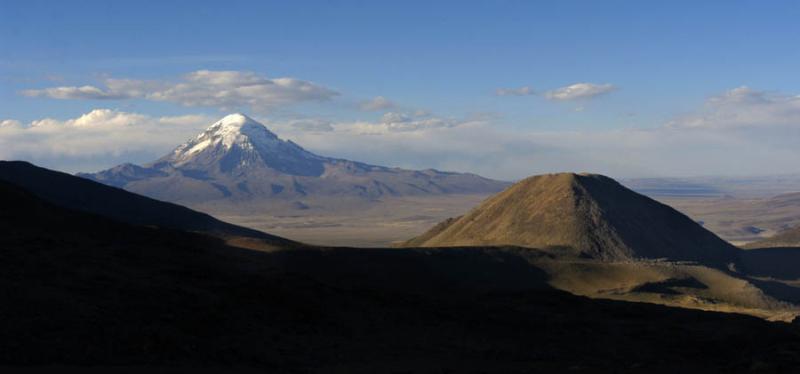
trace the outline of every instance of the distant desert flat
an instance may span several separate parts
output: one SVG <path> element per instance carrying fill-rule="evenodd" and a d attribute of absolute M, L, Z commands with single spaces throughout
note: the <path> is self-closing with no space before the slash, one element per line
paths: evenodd
<path fill-rule="evenodd" d="M 436 223 L 448 218 L 463 215 L 491 194 L 450 194 L 448 195 L 421 196 L 352 201 L 352 206 L 344 206 L 342 201 L 320 199 L 308 209 L 300 209 L 287 205 L 264 203 L 271 207 L 258 211 L 234 208 L 223 204 L 195 204 L 193 208 L 209 213 L 226 221 L 309 243 L 362 247 L 383 246 L 421 234 Z M 679 193 L 667 195 L 654 194 L 649 196 L 680 211 L 719 236 L 735 245 L 742 245 L 767 238 L 789 229 L 800 226 L 800 194 L 788 193 L 769 197 L 770 191 L 759 191 L 751 189 L 747 191 L 751 197 L 717 196 L 696 196 Z"/>
<path fill-rule="evenodd" d="M 692 218 L 722 238 L 736 245 L 742 245 L 767 238 L 800 225 L 800 175 L 777 175 L 773 176 L 739 177 L 644 178 L 623 180 L 622 183 L 632 189 L 673 207 Z"/>
<path fill-rule="evenodd" d="M 257 211 L 235 210 L 229 206 L 197 205 L 193 207 L 211 214 L 225 221 L 314 245 L 360 247 L 383 247 L 390 246 L 421 234 L 437 223 L 448 218 L 462 215 L 487 198 L 488 194 L 449 194 L 449 195 L 390 198 L 367 202 L 355 201 L 350 206 L 343 208 L 328 208 L 329 199 L 321 199 L 309 204 L 308 209 L 299 210 L 292 207 L 275 204 L 270 208 Z"/>
<path fill-rule="evenodd" d="M 722 238 L 736 245 L 741 245 L 771 237 L 789 229 L 800 226 L 800 194 L 786 194 L 768 198 L 738 198 L 734 197 L 720 198 L 686 197 L 673 197 L 655 196 L 656 199 L 679 210 Z"/>
<path fill-rule="evenodd" d="M 425 197 L 389 198 L 339 210 L 312 207 L 304 210 L 287 207 L 279 207 L 274 210 L 267 209 L 263 212 L 236 212 L 211 205 L 196 205 L 192 207 L 209 213 L 225 221 L 309 243 L 362 247 L 383 246 L 421 234 L 436 223 L 448 218 L 462 215 L 489 196 L 481 194 L 469 195 L 456 194 Z M 800 199 L 782 206 L 771 206 L 772 199 L 764 198 L 668 197 L 652 196 L 657 200 L 677 209 L 719 236 L 735 245 L 742 245 L 770 237 L 793 227 L 800 226 Z"/>
<path fill-rule="evenodd" d="M 193 208 L 209 213 L 226 221 L 255 229 L 273 233 L 296 240 L 310 243 L 362 247 L 383 246 L 421 234 L 436 223 L 448 218 L 462 215 L 491 195 L 488 194 L 452 194 L 446 195 L 385 198 L 369 201 L 354 201 L 351 207 L 336 206 L 331 200 L 321 199 L 307 209 L 298 209 L 289 205 L 275 204 L 270 208 L 255 212 L 244 209 L 236 210 L 224 205 L 204 204 L 194 205 Z M 680 211 L 724 239 L 735 245 L 742 245 L 767 238 L 789 229 L 800 226 L 800 194 L 789 193 L 776 196 L 760 197 L 704 196 L 688 196 L 684 194 L 660 195 L 656 194 L 649 196 Z"/>

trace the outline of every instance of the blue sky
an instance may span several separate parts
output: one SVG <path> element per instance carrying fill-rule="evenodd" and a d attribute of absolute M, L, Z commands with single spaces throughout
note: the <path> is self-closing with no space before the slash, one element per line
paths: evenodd
<path fill-rule="evenodd" d="M 188 1 L 156 2 L 106 1 L 4 1 L 0 7 L 0 120 L 16 124 L 0 132 L 0 158 L 23 158 L 68 171 L 112 166 L 117 161 L 145 162 L 170 149 L 170 141 L 183 141 L 211 120 L 233 110 L 247 112 L 280 134 L 319 152 L 397 166 L 449 168 L 513 180 L 537 172 L 580 169 L 619 176 L 796 173 L 800 168 L 785 159 L 797 156 L 791 146 L 798 137 L 800 78 L 799 24 L 800 3 L 792 1 L 627 1 L 343 2 Z M 163 144 L 146 144 L 146 138 L 125 143 L 120 138 L 137 138 L 105 123 L 123 114 L 138 117 L 141 132 L 168 125 L 161 117 L 193 116 L 197 123 L 171 129 Z M 267 88 L 255 98 L 242 94 L 225 102 L 199 97 L 260 79 L 268 83 L 286 77 L 311 86 L 305 92 L 291 86 L 276 93 Z M 108 109 L 93 137 L 99 144 L 63 145 L 81 137 L 73 122 L 96 109 Z M 192 80 L 192 72 L 237 72 L 220 87 L 208 83 L 176 93 L 169 90 Z M 57 130 L 23 131 L 46 117 Z M 93 92 L 44 91 L 49 88 L 74 88 L 92 86 Z M 108 79 L 137 81 L 119 89 L 110 87 Z M 330 124 L 310 131 L 298 121 Z M 387 103 L 364 110 L 377 96 Z M 493 149 L 475 155 L 475 148 Z M 558 91 L 573 86 L 578 91 Z"/>

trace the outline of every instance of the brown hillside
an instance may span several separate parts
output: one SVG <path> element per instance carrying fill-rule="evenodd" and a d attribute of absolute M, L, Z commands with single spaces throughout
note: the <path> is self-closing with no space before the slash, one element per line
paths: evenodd
<path fill-rule="evenodd" d="M 750 243 L 749 243 L 743 247 L 749 249 L 760 248 L 792 247 L 800 247 L 800 226 L 795 228 L 781 232 L 774 236 L 766 239 Z"/>
<path fill-rule="evenodd" d="M 721 264 L 735 260 L 737 250 L 681 213 L 652 199 L 631 191 L 612 179 L 601 175 L 564 173 L 529 177 L 489 199 L 462 217 L 438 225 L 429 232 L 406 242 L 405 246 L 435 247 L 440 246 L 467 246 L 514 245 L 547 249 L 567 248 L 589 257 L 605 260 L 624 260 L 638 258 L 663 258 Z"/>

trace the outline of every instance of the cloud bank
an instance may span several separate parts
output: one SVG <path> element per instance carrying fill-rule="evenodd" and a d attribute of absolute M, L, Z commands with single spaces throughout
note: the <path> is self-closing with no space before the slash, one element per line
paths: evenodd
<path fill-rule="evenodd" d="M 468 171 L 503 179 L 515 179 L 542 172 L 579 171 L 599 172 L 617 177 L 706 175 L 746 175 L 799 173 L 800 144 L 800 96 L 759 91 L 744 86 L 710 97 L 696 112 L 679 117 L 653 128 L 632 128 L 597 130 L 552 131 L 513 129 L 498 125 L 495 117 L 443 118 L 423 113 L 419 115 L 391 111 L 378 120 L 333 123 L 334 131 L 324 135 L 287 130 L 280 132 L 301 144 L 324 154 L 382 164 L 416 168 L 434 167 L 445 170 Z M 279 122 L 270 125 L 281 127 Z"/>
<path fill-rule="evenodd" d="M 329 132 L 334 131 L 334 129 L 331 122 L 327 120 L 321 119 L 314 118 L 310 119 L 301 119 L 293 120 L 289 121 L 289 125 L 294 129 L 302 131 L 323 132 Z"/>
<path fill-rule="evenodd" d="M 144 162 L 151 161 L 158 155 L 184 141 L 207 126 L 214 118 L 198 115 L 158 117 L 107 109 L 97 109 L 76 118 L 61 120 L 50 118 L 39 119 L 26 124 L 12 120 L 0 120 L 0 159 L 21 159 L 68 171 L 92 171 L 122 162 Z"/>
<path fill-rule="evenodd" d="M 254 110 L 261 110 L 310 101 L 327 101 L 339 95 L 336 91 L 311 82 L 292 78 L 268 78 L 253 72 L 241 71 L 222 71 L 200 70 L 185 75 L 178 80 L 173 82 L 129 79 L 105 79 L 103 88 L 92 86 L 67 86 L 25 90 L 21 92 L 24 96 L 58 99 L 120 100 L 129 99 L 141 99 L 174 103 L 191 107 L 209 107 L 225 109 L 248 107 Z"/>
<path fill-rule="evenodd" d="M 613 84 L 576 83 L 570 85 L 558 88 L 541 93 L 546 99 L 554 101 L 567 101 L 588 100 L 611 92 L 617 89 Z M 540 94 L 527 85 L 519 88 L 499 88 L 495 90 L 495 96 L 531 96 Z"/>
<path fill-rule="evenodd" d="M 721 129 L 759 129 L 764 130 L 782 128 L 800 129 L 800 95 L 791 95 L 755 90 L 745 86 L 742 86 L 712 97 L 707 100 L 703 109 L 695 113 L 670 121 L 667 125 L 672 128 Z"/>
<path fill-rule="evenodd" d="M 495 116 L 446 117 L 424 112 L 392 111 L 372 120 L 332 121 L 321 117 L 280 120 L 256 117 L 276 133 L 322 155 L 345 158 L 376 164 L 419 169 L 430 168 L 478 173 L 489 177 L 511 180 L 538 173 L 564 171 L 590 171 L 621 177 L 650 176 L 780 174 L 800 172 L 800 146 L 800 98 L 794 95 L 767 92 L 741 87 L 711 97 L 694 112 L 674 119 L 659 127 L 603 130 L 553 131 L 501 126 Z M 0 159 L 24 159 L 69 171 L 92 171 L 128 161 L 140 163 L 154 160 L 202 130 L 217 119 L 204 116 L 184 116 L 158 117 L 106 109 L 98 109 L 72 119 L 61 120 L 48 118 L 25 123 L 11 119 L 0 120 Z"/>

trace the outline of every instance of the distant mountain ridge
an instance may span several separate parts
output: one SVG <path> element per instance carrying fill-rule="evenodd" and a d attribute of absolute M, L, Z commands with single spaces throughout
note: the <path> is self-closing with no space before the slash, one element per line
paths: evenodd
<path fill-rule="evenodd" d="M 493 196 L 464 216 L 444 221 L 426 233 L 405 243 L 405 246 L 414 247 L 514 245 L 547 249 L 565 248 L 578 252 L 581 256 L 614 261 L 642 258 L 664 258 L 672 260 L 695 261 L 718 265 L 737 260 L 738 250 L 674 209 L 630 190 L 610 178 L 599 175 L 563 173 L 530 177 Z"/>
<path fill-rule="evenodd" d="M 444 172 L 431 169 L 419 171 L 385 167 L 316 155 L 291 141 L 281 139 L 260 123 L 242 114 L 231 114 L 214 123 L 202 133 L 163 157 L 149 164 L 143 165 L 124 164 L 98 173 L 83 174 L 79 176 L 163 200 L 192 204 L 218 200 L 239 201 L 278 200 L 295 200 L 310 196 L 349 197 L 372 199 L 390 196 L 411 196 L 459 193 L 495 193 L 506 187 L 508 183 L 484 178 L 473 174 Z"/>

